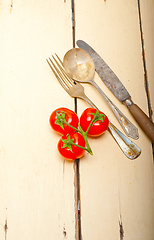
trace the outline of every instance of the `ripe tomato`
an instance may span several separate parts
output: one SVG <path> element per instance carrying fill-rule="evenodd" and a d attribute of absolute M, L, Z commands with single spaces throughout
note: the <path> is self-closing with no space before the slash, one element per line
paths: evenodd
<path fill-rule="evenodd" d="M 71 110 L 67 108 L 62 107 L 53 111 L 51 115 L 50 116 L 49 120 L 50 126 L 51 126 L 53 130 L 62 135 L 65 134 L 72 132 L 76 131 L 75 130 L 64 123 L 61 123 L 59 119 L 57 113 L 61 115 L 65 119 L 67 123 L 76 128 L 78 128 L 79 119 L 76 113 Z"/>
<path fill-rule="evenodd" d="M 71 141 L 76 144 L 81 145 L 79 146 L 85 147 L 85 142 L 83 137 L 80 133 L 76 132 L 74 132 L 62 136 L 58 143 L 58 150 L 59 152 L 65 159 L 70 160 L 74 160 L 78 158 L 80 158 L 84 155 L 85 151 L 85 150 L 79 147 L 72 144 L 71 145 Z"/>
<path fill-rule="evenodd" d="M 95 114 L 99 115 L 98 116 L 98 120 L 93 123 L 90 128 L 87 134 L 88 135 L 94 137 L 96 137 L 102 135 L 107 129 L 109 124 L 109 120 L 107 116 L 102 112 L 97 110 L 94 108 L 86 108 L 81 115 L 80 120 L 80 124 L 85 133 L 90 123 L 94 117 Z"/>

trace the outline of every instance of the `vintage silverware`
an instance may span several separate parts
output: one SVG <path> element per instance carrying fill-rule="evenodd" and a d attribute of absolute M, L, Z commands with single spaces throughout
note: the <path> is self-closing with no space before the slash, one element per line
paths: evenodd
<path fill-rule="evenodd" d="M 93 107 L 97 109 L 98 109 L 95 105 L 84 93 L 84 87 L 79 83 L 75 83 L 68 75 L 63 67 L 63 64 L 59 57 L 56 54 L 57 60 L 53 55 L 52 58 L 47 59 L 47 61 L 51 69 L 59 82 L 65 90 L 70 96 L 76 98 L 74 97 L 80 98 L 86 101 Z M 141 149 L 134 143 L 124 135 L 110 122 L 109 121 L 109 125 L 108 130 L 115 140 L 125 155 L 126 156 L 130 159 L 132 160 L 138 157 L 141 153 Z"/>
<path fill-rule="evenodd" d="M 135 104 L 133 102 L 130 95 L 124 86 L 119 79 L 112 70 L 100 56 L 96 53 L 94 49 L 93 49 L 85 42 L 81 40 L 78 40 L 77 43 L 78 47 L 83 49 L 84 50 L 89 53 L 93 60 L 95 65 L 95 70 L 106 85 L 121 102 L 125 104 L 128 108 L 130 112 L 142 129 L 150 139 L 153 143 L 154 141 L 154 124 L 148 116 Z"/>
<path fill-rule="evenodd" d="M 63 64 L 66 71 L 69 75 L 73 79 L 78 82 L 89 83 L 93 85 L 98 91 L 102 96 L 109 106 L 117 118 L 127 136 L 137 139 L 139 138 L 138 130 L 115 105 L 106 95 L 96 83 L 94 80 L 95 68 L 94 62 L 93 61 L 91 57 L 87 52 L 82 49 L 78 48 L 73 48 L 66 53 L 63 59 Z"/>

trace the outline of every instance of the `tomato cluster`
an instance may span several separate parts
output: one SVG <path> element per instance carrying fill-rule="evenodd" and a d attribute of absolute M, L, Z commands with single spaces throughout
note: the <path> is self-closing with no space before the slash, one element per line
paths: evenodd
<path fill-rule="evenodd" d="M 108 117 L 102 112 L 97 110 L 94 108 L 89 108 L 85 109 L 83 113 L 81 114 L 80 121 L 76 113 L 71 110 L 67 108 L 62 107 L 53 111 L 50 117 L 49 122 L 52 129 L 62 136 L 58 143 L 57 147 L 59 152 L 62 156 L 68 160 L 74 160 L 83 156 L 86 150 L 91 154 L 93 153 L 92 152 L 88 143 L 87 139 L 87 135 L 92 137 L 96 137 L 101 135 L 107 130 L 109 123 Z"/>

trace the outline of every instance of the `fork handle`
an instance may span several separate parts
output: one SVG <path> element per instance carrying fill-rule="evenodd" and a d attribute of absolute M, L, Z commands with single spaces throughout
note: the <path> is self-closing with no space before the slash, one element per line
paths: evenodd
<path fill-rule="evenodd" d="M 109 132 L 112 136 L 116 142 L 119 146 L 122 151 L 125 155 L 127 157 L 132 160 L 136 158 L 140 155 L 141 151 L 141 149 L 134 143 L 122 133 L 110 122 L 109 121 L 109 125 L 108 130 Z M 80 96 L 80 98 L 84 100 L 88 103 L 89 103 L 91 107 L 96 108 L 98 110 L 99 110 L 93 102 L 84 94 L 84 96 Z"/>
<path fill-rule="evenodd" d="M 106 95 L 101 89 L 95 82 L 94 80 L 91 80 L 91 82 L 93 85 L 98 91 L 107 103 L 115 115 L 127 136 L 131 137 L 135 139 L 138 139 L 139 137 L 138 130 L 129 120 L 118 108 Z"/>
<path fill-rule="evenodd" d="M 123 152 L 128 158 L 132 160 L 138 157 L 141 153 L 141 149 L 134 143 L 122 133 L 110 122 L 109 121 L 109 125 L 108 129 L 111 134 Z"/>

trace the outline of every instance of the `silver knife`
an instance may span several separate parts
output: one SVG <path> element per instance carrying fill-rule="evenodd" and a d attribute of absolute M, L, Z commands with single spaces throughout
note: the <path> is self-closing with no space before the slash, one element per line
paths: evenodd
<path fill-rule="evenodd" d="M 87 43 L 81 40 L 79 40 L 75 43 L 77 43 L 78 47 L 84 50 L 89 53 L 93 60 L 95 65 L 95 69 L 98 74 L 105 84 L 120 101 L 126 105 L 130 112 L 137 122 L 142 129 L 154 144 L 154 124 L 148 116 L 135 104 L 133 102 L 130 95 L 122 83 L 112 70 L 100 56 L 96 53 L 94 49 L 90 47 Z"/>

